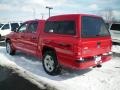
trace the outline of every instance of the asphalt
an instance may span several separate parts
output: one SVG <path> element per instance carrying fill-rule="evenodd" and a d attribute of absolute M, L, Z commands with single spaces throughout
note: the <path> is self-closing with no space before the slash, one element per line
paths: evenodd
<path fill-rule="evenodd" d="M 29 81 L 24 78 L 20 76 L 12 70 L 5 67 L 0 66 L 0 90 L 44 90 L 42 89 L 41 89 Z"/>

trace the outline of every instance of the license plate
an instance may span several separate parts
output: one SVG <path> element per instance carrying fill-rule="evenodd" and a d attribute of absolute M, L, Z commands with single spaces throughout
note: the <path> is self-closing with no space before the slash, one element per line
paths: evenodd
<path fill-rule="evenodd" d="M 95 64 L 99 63 L 100 60 L 101 62 L 101 56 L 97 56 L 96 58 L 95 56 Z"/>

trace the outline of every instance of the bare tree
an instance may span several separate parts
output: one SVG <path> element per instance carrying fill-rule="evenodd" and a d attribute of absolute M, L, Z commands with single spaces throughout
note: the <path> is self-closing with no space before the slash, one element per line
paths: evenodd
<path fill-rule="evenodd" d="M 109 22 L 113 22 L 114 18 L 113 11 L 111 8 L 107 8 L 107 9 L 101 11 L 101 15 L 102 15 L 106 22 L 111 23 Z"/>
<path fill-rule="evenodd" d="M 113 20 L 113 13 L 112 9 L 109 8 L 105 10 L 104 15 L 106 16 L 104 16 L 106 21 L 108 22 L 112 22 Z"/>

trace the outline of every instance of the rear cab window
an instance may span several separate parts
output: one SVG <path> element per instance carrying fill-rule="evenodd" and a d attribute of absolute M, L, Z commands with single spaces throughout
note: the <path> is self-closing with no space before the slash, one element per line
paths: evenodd
<path fill-rule="evenodd" d="M 102 18 L 87 16 L 82 16 L 82 22 L 81 20 L 82 24 L 81 35 L 83 38 L 88 38 L 86 37 L 90 38 L 93 37 L 91 38 L 96 37 L 110 36 L 110 34 Z"/>
<path fill-rule="evenodd" d="M 110 30 L 119 31 L 120 31 L 120 24 L 112 24 Z"/>

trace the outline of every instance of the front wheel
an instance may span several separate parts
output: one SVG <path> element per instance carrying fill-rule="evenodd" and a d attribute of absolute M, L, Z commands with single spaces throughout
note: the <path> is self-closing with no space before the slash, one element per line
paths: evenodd
<path fill-rule="evenodd" d="M 8 54 L 13 55 L 15 54 L 15 50 L 14 50 L 11 42 L 10 41 L 6 41 L 6 50 Z"/>
<path fill-rule="evenodd" d="M 59 64 L 57 60 L 57 58 L 54 52 L 52 51 L 46 51 L 44 54 L 42 62 L 44 70 L 46 70 L 44 71 L 50 75 L 58 75 L 61 71 L 60 65 Z"/>

